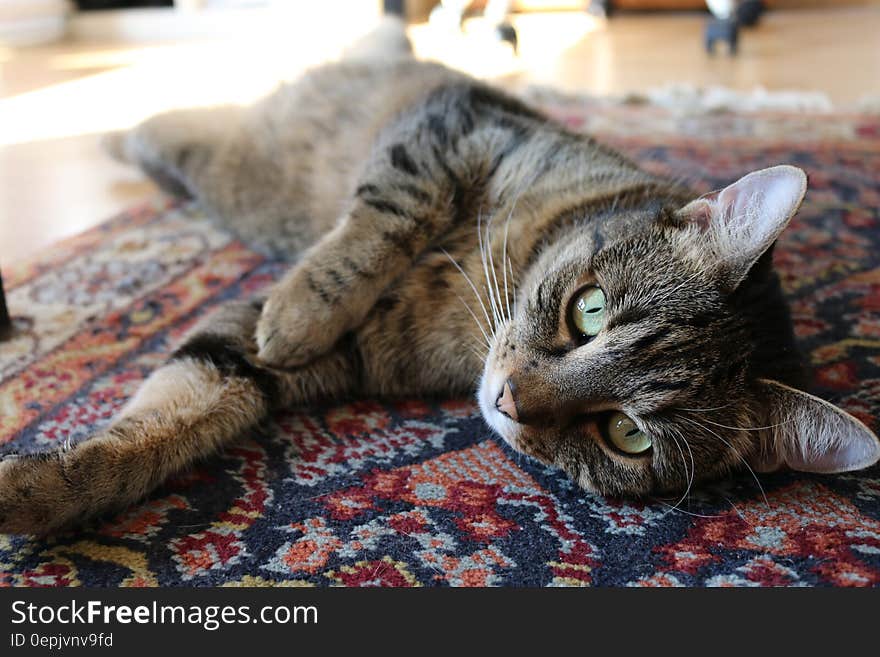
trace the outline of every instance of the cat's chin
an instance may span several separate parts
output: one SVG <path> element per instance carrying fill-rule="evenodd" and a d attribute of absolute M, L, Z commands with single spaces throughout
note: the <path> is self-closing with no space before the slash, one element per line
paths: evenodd
<path fill-rule="evenodd" d="M 521 426 L 516 422 L 503 414 L 496 408 L 495 402 L 499 395 L 506 377 L 501 373 L 496 371 L 487 364 L 480 381 L 477 397 L 481 412 L 486 423 L 512 447 L 520 451 L 518 438 Z"/>

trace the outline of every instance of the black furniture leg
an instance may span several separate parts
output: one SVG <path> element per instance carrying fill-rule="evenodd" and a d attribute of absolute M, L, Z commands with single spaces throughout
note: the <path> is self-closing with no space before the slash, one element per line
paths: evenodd
<path fill-rule="evenodd" d="M 6 303 L 4 289 L 3 287 L 2 274 L 0 274 L 0 341 L 1 341 L 11 336 L 12 332 L 12 325 Z"/>

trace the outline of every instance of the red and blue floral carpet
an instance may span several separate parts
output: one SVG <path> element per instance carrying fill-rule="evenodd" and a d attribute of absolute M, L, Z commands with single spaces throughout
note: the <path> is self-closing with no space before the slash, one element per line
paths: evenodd
<path fill-rule="evenodd" d="M 390 585 L 855 586 L 880 585 L 880 468 L 842 476 L 760 475 L 760 487 L 749 474 L 696 492 L 677 510 L 659 501 L 638 505 L 583 493 L 558 473 L 514 454 L 485 427 L 470 399 L 431 403 L 415 400 L 392 404 L 367 401 L 314 411 L 281 413 L 269 429 L 246 436 L 226 453 L 175 478 L 142 505 L 79 531 L 47 540 L 0 535 L 0 584 L 19 586 Z M 125 213 L 97 229 L 56 246 L 42 258 L 3 269 L 18 336 L 0 347 L 0 450 L 40 450 L 83 437 L 110 418 L 193 322 L 227 300 L 250 294 L 268 285 L 283 269 L 205 222 L 196 208 L 159 201 Z M 702 191 L 716 188 L 755 168 L 788 161 L 807 169 L 811 179 L 806 203 L 775 251 L 802 343 L 815 368 L 815 390 L 876 428 L 880 410 L 880 116 L 757 114 L 677 115 L 652 107 L 557 99 L 546 108 L 573 128 L 589 130 L 653 170 L 684 178 Z"/>

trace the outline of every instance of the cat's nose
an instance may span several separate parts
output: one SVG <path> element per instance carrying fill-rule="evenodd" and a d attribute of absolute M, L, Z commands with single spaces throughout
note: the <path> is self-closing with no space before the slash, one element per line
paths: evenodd
<path fill-rule="evenodd" d="M 518 421 L 518 415 L 513 390 L 513 386 L 509 379 L 505 383 L 495 402 L 496 409 L 501 413 L 514 421 Z"/>

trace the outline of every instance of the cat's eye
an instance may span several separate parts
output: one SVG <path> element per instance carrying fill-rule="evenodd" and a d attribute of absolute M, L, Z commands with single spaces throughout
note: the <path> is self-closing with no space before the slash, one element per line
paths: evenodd
<path fill-rule="evenodd" d="M 620 412 L 614 412 L 608 417 L 607 434 L 610 441 L 616 448 L 627 454 L 640 454 L 652 447 L 652 440 L 626 415 Z"/>
<path fill-rule="evenodd" d="M 587 337 L 593 337 L 598 334 L 604 324 L 605 312 L 605 295 L 600 287 L 588 287 L 579 293 L 572 306 L 571 315 L 571 322 L 580 333 Z"/>

